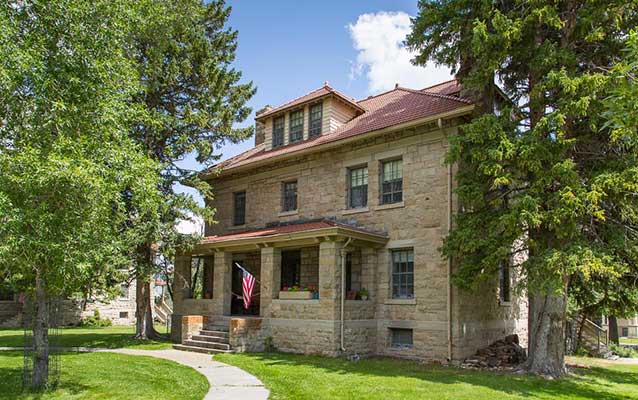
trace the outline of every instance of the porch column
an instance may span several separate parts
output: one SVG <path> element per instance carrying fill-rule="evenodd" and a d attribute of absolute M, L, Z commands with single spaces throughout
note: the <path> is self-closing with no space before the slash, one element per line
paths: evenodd
<path fill-rule="evenodd" d="M 184 300 L 190 297 L 191 255 L 176 255 L 174 266 L 173 297 L 174 302 L 173 309 L 173 313 L 171 317 L 171 340 L 176 343 L 181 343 L 182 337 L 182 316 L 188 313 L 184 305 Z"/>
<path fill-rule="evenodd" d="M 231 315 L 232 264 L 232 254 L 227 252 L 220 251 L 214 254 L 213 289 L 214 309 L 214 315 Z"/>
<path fill-rule="evenodd" d="M 271 308 L 272 300 L 277 298 L 281 283 L 281 249 L 272 247 L 263 247 L 261 250 L 261 263 L 260 312 L 261 317 L 271 317 Z"/>
<path fill-rule="evenodd" d="M 343 247 L 343 243 L 335 241 L 322 241 L 319 246 L 319 298 L 321 306 L 321 319 L 332 320 L 339 320 L 341 281 L 341 251 Z"/>
<path fill-rule="evenodd" d="M 178 255 L 175 259 L 175 265 L 173 289 L 174 290 L 173 294 L 175 303 L 180 303 L 185 299 L 190 298 L 190 289 L 191 267 L 191 255 Z"/>

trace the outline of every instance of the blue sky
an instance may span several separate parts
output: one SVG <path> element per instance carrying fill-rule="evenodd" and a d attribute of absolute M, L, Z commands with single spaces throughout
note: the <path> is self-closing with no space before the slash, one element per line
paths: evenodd
<path fill-rule="evenodd" d="M 335 88 L 347 95 L 359 99 L 392 88 L 396 83 L 413 88 L 421 88 L 450 78 L 449 71 L 429 64 L 426 68 L 412 66 L 409 61 L 412 55 L 400 44 L 409 30 L 409 17 L 416 15 L 416 0 L 380 1 L 371 0 L 363 1 L 263 1 L 229 0 L 228 4 L 233 7 L 228 25 L 239 31 L 237 55 L 234 67 L 243 72 L 243 81 L 253 81 L 257 88 L 257 93 L 248 104 L 253 108 L 253 114 L 239 126 L 253 124 L 254 112 L 267 104 L 276 106 L 317 88 L 327 81 Z M 242 144 L 221 146 L 222 161 L 252 147 L 252 138 Z M 190 157 L 182 163 L 188 168 L 201 169 Z"/>

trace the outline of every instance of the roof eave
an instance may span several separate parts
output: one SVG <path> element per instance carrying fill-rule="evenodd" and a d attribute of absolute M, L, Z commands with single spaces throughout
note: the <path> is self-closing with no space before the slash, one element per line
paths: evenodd
<path fill-rule="evenodd" d="M 303 148 L 299 150 L 275 156 L 233 168 L 223 169 L 217 173 L 214 177 L 219 177 L 240 172 L 283 160 L 326 150 L 359 140 L 373 137 L 384 134 L 388 132 L 404 129 L 445 118 L 451 118 L 471 113 L 475 106 L 469 103 L 467 106 L 461 107 L 449 112 L 434 115 L 381 129 L 337 140 L 320 145 L 311 147 Z M 202 179 L 209 179 L 213 178 L 212 173 L 202 175 Z"/>
<path fill-rule="evenodd" d="M 274 109 L 255 117 L 255 121 L 259 121 L 277 116 L 277 115 L 312 103 L 324 98 L 332 96 L 337 98 L 342 101 L 349 106 L 361 113 L 365 113 L 365 109 L 352 100 L 337 92 L 331 91 L 315 98 L 290 106 L 279 108 Z"/>

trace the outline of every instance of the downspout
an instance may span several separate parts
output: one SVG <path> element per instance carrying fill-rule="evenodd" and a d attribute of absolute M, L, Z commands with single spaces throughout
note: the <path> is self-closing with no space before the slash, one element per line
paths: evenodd
<path fill-rule="evenodd" d="M 451 284 L 452 262 L 451 257 L 447 256 L 447 317 L 448 321 L 447 328 L 448 356 L 448 359 L 451 363 L 453 354 L 452 345 L 452 304 L 451 299 L 452 291 Z M 453 199 L 452 194 L 452 164 L 448 163 L 448 170 L 447 172 L 448 178 L 447 186 L 448 192 L 447 229 L 448 237 L 451 231 L 453 207 L 452 203 Z"/>
<path fill-rule="evenodd" d="M 344 324 L 345 314 L 345 295 L 346 275 L 345 277 L 346 270 L 345 266 L 346 262 L 346 257 L 347 253 L 346 249 L 352 240 L 352 238 L 348 238 L 345 244 L 341 250 L 341 288 L 340 321 L 340 341 L 341 351 L 345 352 Z"/>

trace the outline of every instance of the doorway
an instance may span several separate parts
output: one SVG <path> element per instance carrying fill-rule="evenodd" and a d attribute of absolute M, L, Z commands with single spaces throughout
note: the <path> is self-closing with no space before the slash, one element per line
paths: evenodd
<path fill-rule="evenodd" d="M 260 310 L 260 285 L 258 281 L 255 283 L 255 287 L 253 290 L 252 300 L 248 309 L 244 308 L 243 295 L 243 273 L 241 269 L 236 266 L 236 263 L 242 266 L 258 280 L 259 278 L 259 274 L 257 274 L 241 260 L 233 260 L 232 265 L 232 281 L 231 285 L 232 289 L 231 302 L 231 315 L 240 316 L 259 316 Z"/>

